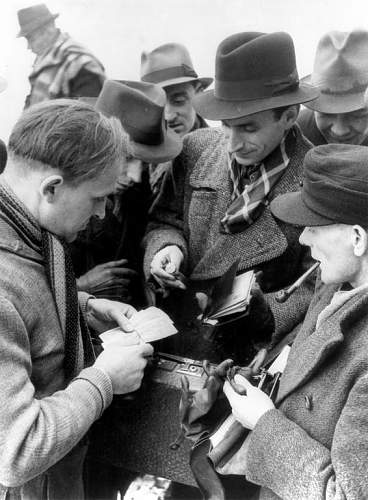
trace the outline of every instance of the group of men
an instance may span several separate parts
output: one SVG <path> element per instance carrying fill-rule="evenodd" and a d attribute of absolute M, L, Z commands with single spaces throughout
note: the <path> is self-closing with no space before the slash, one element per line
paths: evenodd
<path fill-rule="evenodd" d="M 153 348 L 146 343 L 128 347 L 115 343 L 96 353 L 96 334 L 119 324 L 124 332 L 132 330 L 129 320 L 144 299 L 132 300 L 130 284 L 135 279 L 153 280 L 169 297 L 165 300 L 179 323 L 184 309 L 186 322 L 198 314 L 198 292 L 208 297 L 216 283 L 236 260 L 239 273 L 254 269 L 258 276 L 257 301 L 251 301 L 247 317 L 230 325 L 231 346 L 225 337 L 218 355 L 229 353 L 245 364 L 260 346 L 273 347 L 288 335 L 293 343 L 275 403 L 244 379 L 237 379 L 248 391 L 241 396 L 225 381 L 224 390 L 237 420 L 253 431 L 246 445 L 238 450 L 241 473 L 247 480 L 259 486 L 259 498 L 362 499 L 367 497 L 367 399 L 368 359 L 366 353 L 368 229 L 368 107 L 364 96 L 368 85 L 368 31 L 330 32 L 319 42 L 312 74 L 299 81 L 293 42 L 287 33 L 248 32 L 231 35 L 221 42 L 216 53 L 214 89 L 206 90 L 214 79 L 198 77 L 186 47 L 170 42 L 142 55 L 140 82 L 107 80 L 101 62 L 54 25 L 56 16 L 43 4 L 18 11 L 21 33 L 37 56 L 30 79 L 31 89 L 24 112 L 14 127 L 8 143 L 8 159 L 0 180 L 0 318 L 1 335 L 0 490 L 5 499 L 83 499 L 82 469 L 87 447 L 86 432 L 112 401 L 112 396 L 137 390 Z M 307 280 L 284 305 L 276 301 L 274 295 L 301 275 L 313 259 L 320 261 L 320 287 Z M 194 347 L 183 339 L 182 354 L 204 358 L 197 332 Z M 222 128 L 208 127 L 204 119 L 221 121 Z M 143 264 L 138 257 L 141 243 L 145 249 Z M 133 191 L 144 182 L 148 190 Z"/>

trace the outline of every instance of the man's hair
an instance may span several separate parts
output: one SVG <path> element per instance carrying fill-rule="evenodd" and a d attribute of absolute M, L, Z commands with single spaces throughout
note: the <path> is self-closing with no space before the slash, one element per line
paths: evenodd
<path fill-rule="evenodd" d="M 66 182 L 71 182 L 75 184 L 98 177 L 105 169 L 121 160 L 123 153 L 123 130 L 119 121 L 115 118 L 109 118 L 103 115 L 91 105 L 80 101 L 75 101 L 68 99 L 57 99 L 52 101 L 48 101 L 32 106 L 23 113 L 14 127 L 10 136 L 8 145 L 9 153 L 15 160 L 20 159 L 27 160 L 25 167 L 31 169 L 37 169 L 42 168 L 42 164 L 49 168 L 59 169 Z"/>
<path fill-rule="evenodd" d="M 298 111 L 299 113 L 300 105 L 298 104 L 294 104 L 296 105 L 289 105 L 272 109 L 274 115 L 275 121 L 280 120 L 280 119 L 284 112 L 292 106 L 296 106 L 298 107 Z"/>

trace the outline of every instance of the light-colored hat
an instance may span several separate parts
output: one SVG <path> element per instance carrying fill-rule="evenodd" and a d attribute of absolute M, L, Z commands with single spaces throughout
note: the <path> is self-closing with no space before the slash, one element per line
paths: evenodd
<path fill-rule="evenodd" d="M 33 6 L 19 10 L 17 14 L 20 27 L 21 28 L 17 36 L 18 37 L 26 36 L 35 30 L 55 19 L 60 15 L 58 14 L 53 14 L 49 11 L 48 7 L 44 4 L 38 4 Z"/>
<path fill-rule="evenodd" d="M 193 67 L 193 64 L 189 53 L 185 46 L 177 43 L 168 43 L 158 47 L 150 52 L 143 52 L 141 56 L 141 81 L 154 83 L 163 87 L 181 83 L 199 81 L 204 90 L 213 82 L 213 78 L 206 78 L 208 77 L 199 78 Z"/>
<path fill-rule="evenodd" d="M 193 104 L 197 112 L 202 116 L 211 120 L 237 119 L 255 113 L 279 107 L 302 103 L 315 99 L 318 95 L 318 91 L 310 85 L 300 85 L 296 65 L 294 46 L 292 39 L 287 33 L 281 32 L 267 34 L 258 32 L 245 32 L 232 35 L 222 41 L 217 50 L 216 57 L 215 88 L 196 95 L 193 100 Z"/>
<path fill-rule="evenodd" d="M 323 36 L 318 45 L 314 63 L 313 73 L 302 80 L 303 82 L 310 83 L 318 87 L 320 91 L 320 97 L 306 105 L 310 109 L 324 113 L 329 113 L 333 114 L 350 112 L 365 107 L 364 98 L 364 93 L 368 85 L 368 31 L 362 30 L 356 30 L 349 32 L 332 31 Z"/>
<path fill-rule="evenodd" d="M 118 118 L 129 137 L 129 148 L 132 155 L 136 158 L 147 162 L 162 163 L 173 159 L 181 152 L 182 142 L 178 134 L 169 128 L 164 117 L 164 108 L 166 101 L 166 94 L 162 88 L 153 84 L 142 82 L 106 80 L 95 104 L 96 109 L 108 116 L 114 116 Z"/>

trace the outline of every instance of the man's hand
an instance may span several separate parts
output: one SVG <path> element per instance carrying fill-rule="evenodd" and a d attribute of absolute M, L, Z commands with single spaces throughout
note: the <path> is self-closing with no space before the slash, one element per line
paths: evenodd
<path fill-rule="evenodd" d="M 87 319 L 89 326 L 100 332 L 119 326 L 126 332 L 131 332 L 133 329 L 129 322 L 129 318 L 131 318 L 133 314 L 137 312 L 135 308 L 127 304 L 121 302 L 117 302 L 105 299 L 99 299 L 89 298 L 87 305 Z"/>
<path fill-rule="evenodd" d="M 129 289 L 131 280 L 138 275 L 135 271 L 127 267 L 128 262 L 125 258 L 120 260 L 114 261 L 101 264 L 96 266 L 86 273 L 77 279 L 77 284 L 78 290 L 87 292 L 94 295 L 102 295 L 105 297 L 114 298 L 117 300 L 125 298 L 126 301 L 129 294 Z"/>
<path fill-rule="evenodd" d="M 274 409 L 274 405 L 271 399 L 266 394 L 256 387 L 253 386 L 250 382 L 240 375 L 236 374 L 234 378 L 234 381 L 241 386 L 246 388 L 247 395 L 240 395 L 235 392 L 228 381 L 225 382 L 223 388 L 225 394 L 232 408 L 232 412 L 235 418 L 246 428 L 252 430 L 256 425 L 259 419 L 269 410 Z"/>
<path fill-rule="evenodd" d="M 105 348 L 95 361 L 94 366 L 102 370 L 110 377 L 112 384 L 114 394 L 123 394 L 135 391 L 139 388 L 143 377 L 145 367 L 147 363 L 147 358 L 153 354 L 153 347 L 149 344 L 140 344 L 136 346 L 131 346 L 127 347 L 121 345 L 117 342 L 111 342 L 105 346 Z"/>
<path fill-rule="evenodd" d="M 184 259 L 182 251 L 175 244 L 164 248 L 155 254 L 150 267 L 151 273 L 158 282 L 163 288 L 177 288 L 185 290 L 186 287 L 182 280 L 183 276 L 179 272 L 180 267 Z"/>

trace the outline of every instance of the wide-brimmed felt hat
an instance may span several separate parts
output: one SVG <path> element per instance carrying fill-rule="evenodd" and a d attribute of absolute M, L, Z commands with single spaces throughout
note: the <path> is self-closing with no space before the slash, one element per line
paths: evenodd
<path fill-rule="evenodd" d="M 190 55 L 186 47 L 178 43 L 168 43 L 158 47 L 150 52 L 142 52 L 141 57 L 141 80 L 145 82 L 154 83 L 163 87 L 182 83 L 198 81 L 203 89 L 207 88 L 213 81 L 213 78 L 205 77 L 200 78 L 194 69 Z"/>
<path fill-rule="evenodd" d="M 118 118 L 129 137 L 129 150 L 134 157 L 147 162 L 161 163 L 173 159 L 181 152 L 182 142 L 178 134 L 168 128 L 164 116 L 164 108 L 166 101 L 166 95 L 163 89 L 157 85 L 143 82 L 106 80 L 95 104 L 96 109 L 108 116 L 114 116 Z"/>
<path fill-rule="evenodd" d="M 279 196 L 272 201 L 270 207 L 273 214 L 278 218 L 288 223 L 299 226 L 319 226 L 335 224 L 347 224 L 351 225 L 358 224 L 366 228 L 368 219 L 368 148 L 364 146 L 337 144 L 326 144 L 314 148 L 308 151 L 304 160 L 304 178 L 301 192 L 287 193 Z"/>
<path fill-rule="evenodd" d="M 17 12 L 19 24 L 21 29 L 17 35 L 19 37 L 26 36 L 35 30 L 55 19 L 60 15 L 58 13 L 54 14 L 51 13 L 48 8 L 45 4 L 38 4 L 33 6 L 22 9 Z"/>
<path fill-rule="evenodd" d="M 319 42 L 316 52 L 313 70 L 311 74 L 301 80 L 306 83 L 310 83 L 318 87 L 321 95 L 314 101 L 305 105 L 309 108 L 318 112 L 335 114 L 350 112 L 364 107 L 364 93 L 368 85 L 368 31 L 362 30 L 355 30 L 351 32 L 332 31 L 323 36 Z"/>
<path fill-rule="evenodd" d="M 268 34 L 257 32 L 245 32 L 230 36 L 220 43 L 216 53 L 215 72 L 215 88 L 199 94 L 193 100 L 194 107 L 200 115 L 211 120 L 234 119 L 274 108 L 303 103 L 315 99 L 318 95 L 318 91 L 309 85 L 300 85 L 296 65 L 294 46 L 292 39 L 287 33 L 281 32 Z"/>

